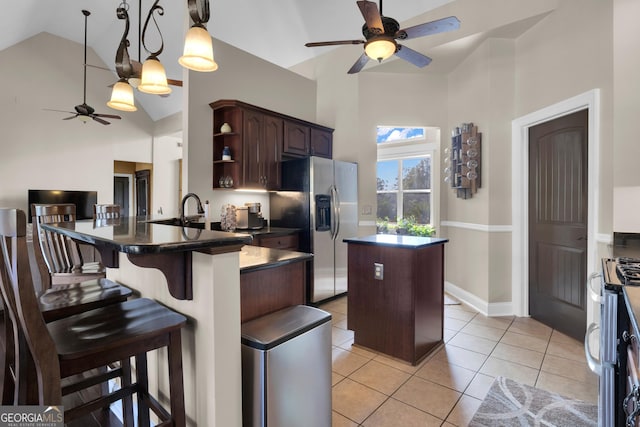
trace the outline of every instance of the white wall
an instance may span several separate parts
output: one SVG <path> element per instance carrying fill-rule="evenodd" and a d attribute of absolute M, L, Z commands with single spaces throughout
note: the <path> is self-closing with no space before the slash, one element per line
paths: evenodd
<path fill-rule="evenodd" d="M 27 208 L 27 189 L 98 190 L 98 203 L 107 203 L 113 201 L 113 161 L 118 160 L 151 162 L 151 145 L 153 124 L 143 111 L 121 114 L 123 120 L 112 120 L 112 124 L 107 126 L 92 121 L 84 124 L 78 120 L 61 120 L 71 115 L 63 112 L 44 111 L 45 108 L 70 111 L 83 100 L 83 46 L 79 44 L 45 33 L 41 33 L 19 44 L 0 51 L 0 126 L 2 132 L 0 165 L 0 206 Z M 109 72 L 87 68 L 87 101 L 98 113 L 119 114 L 106 106 L 114 76 Z M 91 49 L 88 50 L 88 63 L 104 66 Z"/>
<path fill-rule="evenodd" d="M 226 190 L 213 190 L 212 153 L 213 115 L 209 104 L 220 99 L 235 99 L 274 111 L 316 123 L 316 83 L 299 75 L 276 66 L 220 41 L 214 40 L 215 57 L 220 69 L 212 73 L 189 72 L 185 82 L 189 94 L 188 105 L 188 112 L 185 116 L 183 147 L 189 159 L 183 166 L 183 189 L 198 194 L 202 201 L 210 200 L 212 214 L 217 215 L 223 203 L 243 204 L 245 202 L 261 202 L 263 211 L 268 217 L 268 197 L 266 193 L 239 193 Z"/>

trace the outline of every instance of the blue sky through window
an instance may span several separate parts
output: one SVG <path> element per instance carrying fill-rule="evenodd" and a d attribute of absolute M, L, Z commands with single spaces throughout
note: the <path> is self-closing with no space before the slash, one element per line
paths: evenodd
<path fill-rule="evenodd" d="M 377 126 L 377 144 L 383 143 L 406 140 L 421 138 L 425 138 L 425 130 L 421 127 L 399 127 Z"/>

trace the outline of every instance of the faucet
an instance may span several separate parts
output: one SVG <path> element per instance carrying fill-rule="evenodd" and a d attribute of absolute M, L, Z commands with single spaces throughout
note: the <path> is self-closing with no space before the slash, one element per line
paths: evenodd
<path fill-rule="evenodd" d="M 185 224 L 189 221 L 186 219 L 185 212 L 185 206 L 188 199 L 194 197 L 197 203 L 197 208 L 198 214 L 204 214 L 204 209 L 201 202 L 200 198 L 194 193 L 187 193 L 183 198 L 181 203 L 180 216 L 181 224 Z"/>

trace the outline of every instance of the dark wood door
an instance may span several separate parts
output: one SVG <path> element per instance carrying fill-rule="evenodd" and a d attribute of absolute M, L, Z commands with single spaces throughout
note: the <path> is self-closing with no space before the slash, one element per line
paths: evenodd
<path fill-rule="evenodd" d="M 286 120 L 284 122 L 283 153 L 291 155 L 308 156 L 309 154 L 310 138 L 310 131 L 309 127 L 302 124 Z"/>
<path fill-rule="evenodd" d="M 123 176 L 114 176 L 114 204 L 120 205 L 121 209 L 121 216 L 129 216 L 129 177 Z"/>
<path fill-rule="evenodd" d="M 588 110 L 584 110 L 532 127 L 529 132 L 529 315 L 543 323 L 579 340 L 583 339 L 586 328 L 586 259 L 587 237 L 588 187 L 587 153 L 588 149 Z"/>
<path fill-rule="evenodd" d="M 261 181 L 262 172 L 261 163 L 261 156 L 265 154 L 260 152 L 260 147 L 262 143 L 264 131 L 264 114 L 253 110 L 246 110 L 244 119 L 243 130 L 243 185 L 249 187 L 258 188 L 262 186 Z"/>
<path fill-rule="evenodd" d="M 264 132 L 263 145 L 261 149 L 263 153 L 262 160 L 264 162 L 263 171 L 264 174 L 263 181 L 264 186 L 269 190 L 279 190 L 281 186 L 280 166 L 281 158 L 281 149 L 283 134 L 283 120 L 277 117 L 266 115 L 264 121 Z"/>
<path fill-rule="evenodd" d="M 150 170 L 140 170 L 136 172 L 136 215 L 141 216 L 150 215 Z"/>
<path fill-rule="evenodd" d="M 332 132 L 313 128 L 312 127 L 310 132 L 311 146 L 310 154 L 314 156 L 324 157 L 328 158 L 332 158 Z"/>

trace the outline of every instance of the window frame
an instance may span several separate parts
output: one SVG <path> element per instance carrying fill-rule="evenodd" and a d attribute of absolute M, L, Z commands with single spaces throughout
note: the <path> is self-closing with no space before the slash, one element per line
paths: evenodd
<path fill-rule="evenodd" d="M 397 212 L 397 216 L 393 221 L 389 219 L 389 223 L 396 224 L 398 218 L 402 218 L 403 208 L 402 204 L 403 200 L 403 194 L 422 193 L 426 193 L 430 194 L 429 201 L 430 223 L 428 224 L 435 226 L 435 218 L 436 214 L 435 205 L 437 194 L 439 170 L 439 164 L 436 153 L 438 152 L 440 137 L 440 129 L 436 128 L 424 127 L 425 131 L 425 138 L 377 143 L 376 176 L 377 178 L 377 162 L 391 160 L 396 160 L 400 161 L 398 172 L 398 182 L 399 188 L 396 190 L 390 190 L 378 191 L 376 185 L 376 201 L 378 194 L 387 193 L 396 193 Z M 424 158 L 430 157 L 431 165 L 430 188 L 423 190 L 406 190 L 402 189 L 402 160 L 409 159 Z M 386 127 L 393 127 L 400 128 L 403 126 L 383 126 Z M 411 128 L 415 128 L 418 126 L 404 126 Z"/>

